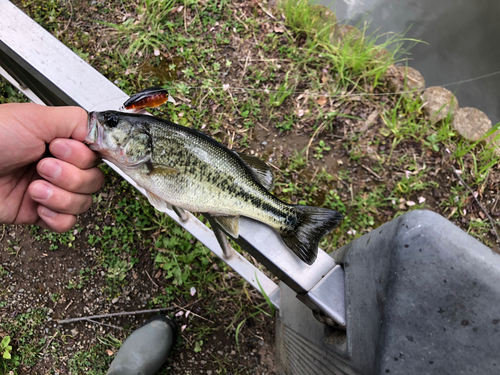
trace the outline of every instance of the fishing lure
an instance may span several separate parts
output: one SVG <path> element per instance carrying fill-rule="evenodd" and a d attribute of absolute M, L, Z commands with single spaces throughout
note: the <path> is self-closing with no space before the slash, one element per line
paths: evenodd
<path fill-rule="evenodd" d="M 133 109 L 154 108 L 166 103 L 167 102 L 171 102 L 175 104 L 175 101 L 169 93 L 164 88 L 158 87 L 150 87 L 135 94 L 128 99 L 123 105 L 121 109 L 126 109 L 128 110 Z"/>

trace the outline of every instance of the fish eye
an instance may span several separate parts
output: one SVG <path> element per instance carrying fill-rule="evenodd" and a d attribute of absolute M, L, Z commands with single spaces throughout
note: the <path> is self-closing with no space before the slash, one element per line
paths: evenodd
<path fill-rule="evenodd" d="M 115 114 L 111 113 L 106 113 L 104 116 L 106 123 L 110 128 L 114 128 L 118 126 L 119 120 L 118 118 Z"/>

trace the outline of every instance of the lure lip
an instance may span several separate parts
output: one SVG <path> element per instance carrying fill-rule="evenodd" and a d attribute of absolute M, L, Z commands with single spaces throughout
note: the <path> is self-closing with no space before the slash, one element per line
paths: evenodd
<path fill-rule="evenodd" d="M 174 104 L 175 106 L 176 104 L 176 102 L 174 98 L 169 94 L 168 93 L 168 97 L 167 102 L 170 102 Z"/>

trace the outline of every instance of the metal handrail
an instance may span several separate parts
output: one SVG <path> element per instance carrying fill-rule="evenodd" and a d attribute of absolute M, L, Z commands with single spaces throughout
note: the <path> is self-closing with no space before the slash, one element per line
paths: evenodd
<path fill-rule="evenodd" d="M 7 0 L 0 0 L 0 73 L 33 101 L 50 105 L 78 105 L 88 111 L 116 109 L 129 97 L 125 93 Z M 308 306 L 317 311 L 321 311 L 341 326 L 345 326 L 344 289 L 343 269 L 327 254 L 320 249 L 317 260 L 310 266 L 301 261 L 289 250 L 275 231 L 262 223 L 244 217 L 240 219 L 240 236 L 236 242 L 282 281 L 292 288 Z M 182 222 L 174 211 L 166 209 L 165 212 L 236 271 L 248 282 L 258 290 L 260 285 L 264 293 L 269 296 L 274 305 L 279 309 L 279 287 L 251 263 L 237 252 L 233 251 L 235 256 L 225 257 L 213 232 L 194 216 L 187 212 L 188 220 Z M 146 194 L 143 189 L 111 163 L 107 162 L 113 169 L 142 193 Z M 323 294 L 326 289 L 330 294 Z M 325 282 L 327 274 L 329 282 Z"/>

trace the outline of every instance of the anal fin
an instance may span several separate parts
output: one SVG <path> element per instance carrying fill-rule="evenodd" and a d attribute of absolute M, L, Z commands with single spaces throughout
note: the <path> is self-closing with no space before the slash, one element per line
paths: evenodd
<path fill-rule="evenodd" d="M 216 221 L 214 217 L 208 214 L 204 214 L 210 223 L 213 231 L 218 242 L 221 248 L 223 254 L 223 258 L 227 260 L 231 259 L 235 253 L 235 250 L 230 246 L 227 235 L 221 230 L 219 226 L 220 224 Z"/>
<path fill-rule="evenodd" d="M 238 238 L 239 234 L 239 216 L 212 216 L 212 219 L 225 231 L 234 238 Z"/>

